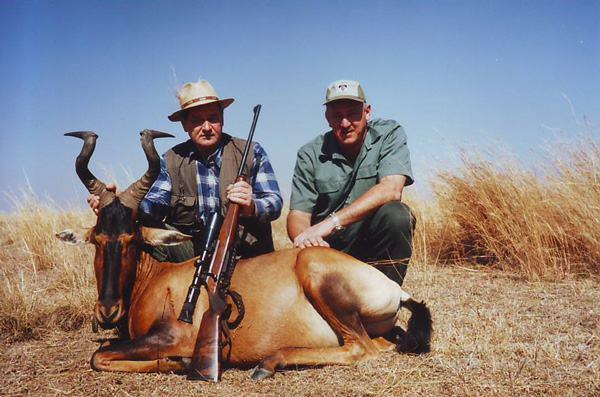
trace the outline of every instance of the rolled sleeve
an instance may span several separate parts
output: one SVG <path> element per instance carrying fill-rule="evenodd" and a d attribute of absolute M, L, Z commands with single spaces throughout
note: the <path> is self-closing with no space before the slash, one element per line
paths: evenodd
<path fill-rule="evenodd" d="M 411 185 L 414 181 L 410 158 L 410 153 L 407 144 L 407 137 L 405 132 L 399 124 L 396 123 L 391 130 L 384 135 L 379 160 L 378 175 L 379 179 L 391 175 L 403 175 L 407 177 L 406 186 Z"/>
<path fill-rule="evenodd" d="M 280 216 L 283 205 L 283 201 L 275 174 L 267 155 L 266 151 L 256 142 L 254 147 L 253 186 L 253 197 L 257 212 L 256 215 L 259 221 L 263 222 L 267 222 L 275 220 Z"/>
<path fill-rule="evenodd" d="M 315 188 L 314 169 L 315 165 L 311 155 L 304 147 L 298 152 L 292 183 L 292 189 L 290 201 L 290 209 L 301 211 L 307 213 L 312 213 L 317 201 L 318 193 L 316 187 Z"/>

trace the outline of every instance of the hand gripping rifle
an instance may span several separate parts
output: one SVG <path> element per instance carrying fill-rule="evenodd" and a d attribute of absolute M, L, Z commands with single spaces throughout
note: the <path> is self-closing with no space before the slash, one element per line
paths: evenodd
<path fill-rule="evenodd" d="M 240 205 L 236 203 L 230 202 L 215 245 L 215 250 L 205 276 L 201 283 L 205 285 L 208 293 L 209 307 L 203 315 L 200 326 L 187 379 L 219 382 L 221 377 L 221 358 L 222 348 L 221 339 L 223 332 L 223 327 L 222 317 L 226 311 L 227 307 L 225 296 L 229 288 L 230 279 L 235 265 L 235 253 Z M 243 173 L 260 111 L 262 105 L 256 105 L 253 110 L 254 115 L 249 136 L 246 142 L 236 181 L 247 181 L 247 176 Z"/>

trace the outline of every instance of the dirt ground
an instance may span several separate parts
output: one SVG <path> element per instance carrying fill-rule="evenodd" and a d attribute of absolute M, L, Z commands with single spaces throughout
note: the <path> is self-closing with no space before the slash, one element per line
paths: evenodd
<path fill-rule="evenodd" d="M 22 395 L 177 396 L 197 395 L 248 396 L 256 395 L 315 396 L 439 396 L 472 395 L 495 396 L 600 396 L 600 281 L 588 279 L 554 283 L 532 283 L 518 280 L 505 273 L 483 269 L 455 267 L 412 267 L 404 288 L 416 298 L 425 300 L 432 310 L 435 330 L 432 353 L 422 356 L 411 356 L 388 352 L 375 359 L 348 367 L 332 366 L 317 369 L 289 370 L 278 372 L 274 378 L 261 382 L 252 381 L 247 370 L 226 370 L 220 384 L 191 383 L 180 375 L 103 373 L 91 371 L 88 361 L 100 337 L 110 337 L 110 332 L 93 334 L 88 323 L 83 329 L 72 332 L 52 332 L 37 340 L 0 345 L 0 394 L 5 396 Z"/>

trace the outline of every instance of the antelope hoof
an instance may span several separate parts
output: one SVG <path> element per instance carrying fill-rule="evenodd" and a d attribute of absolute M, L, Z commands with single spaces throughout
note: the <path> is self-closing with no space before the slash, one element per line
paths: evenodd
<path fill-rule="evenodd" d="M 254 380 L 262 380 L 273 376 L 274 372 L 265 369 L 260 367 L 261 366 L 256 366 L 253 370 L 251 377 Z"/>

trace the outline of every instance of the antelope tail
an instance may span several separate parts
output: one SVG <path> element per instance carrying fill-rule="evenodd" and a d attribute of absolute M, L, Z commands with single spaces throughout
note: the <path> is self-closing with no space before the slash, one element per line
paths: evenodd
<path fill-rule="evenodd" d="M 413 353 L 418 354 L 430 352 L 431 348 L 430 344 L 432 332 L 432 321 L 431 312 L 424 302 L 418 302 L 409 297 L 408 299 L 402 302 L 402 306 L 406 308 L 412 313 L 408 323 L 407 330 L 402 336 L 397 338 L 397 351 L 403 353 Z"/>

